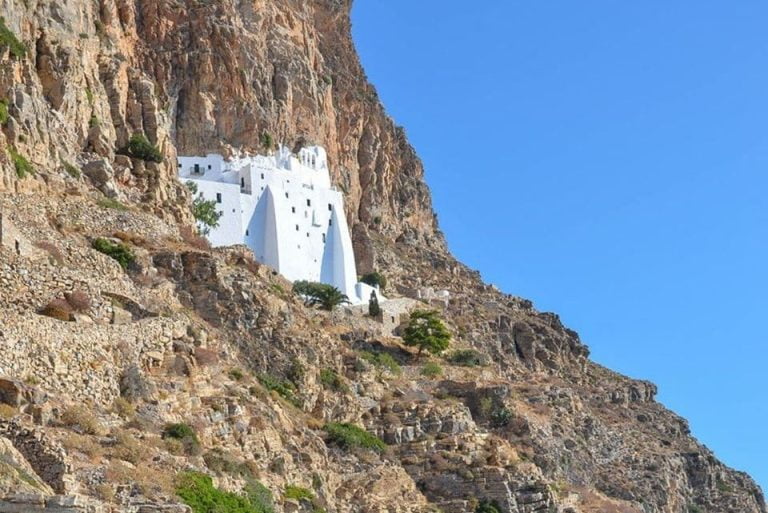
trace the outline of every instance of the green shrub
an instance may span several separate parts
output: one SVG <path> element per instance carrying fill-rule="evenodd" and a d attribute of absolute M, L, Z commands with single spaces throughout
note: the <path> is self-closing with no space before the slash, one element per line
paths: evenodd
<path fill-rule="evenodd" d="M 112 258 L 118 262 L 123 269 L 127 269 L 135 260 L 135 255 L 129 247 L 123 244 L 113 242 L 107 239 L 101 238 L 97 238 L 92 243 L 92 247 L 96 250 Z"/>
<path fill-rule="evenodd" d="M 112 209 L 122 211 L 126 211 L 129 209 L 119 201 L 112 198 L 105 198 L 100 199 L 97 203 L 100 207 Z"/>
<path fill-rule="evenodd" d="M 381 452 L 386 448 L 386 444 L 382 440 L 356 425 L 345 423 L 330 423 L 325 425 L 324 430 L 328 435 L 328 440 L 333 443 L 345 449 L 361 448 Z"/>
<path fill-rule="evenodd" d="M 368 307 L 368 315 L 373 318 L 378 318 L 381 314 L 381 309 L 376 291 L 372 291 L 370 297 Z"/>
<path fill-rule="evenodd" d="M 76 166 L 65 160 L 62 160 L 62 165 L 67 173 L 73 178 L 78 179 L 81 177 L 81 170 Z"/>
<path fill-rule="evenodd" d="M 215 487 L 210 476 L 196 472 L 186 472 L 177 477 L 176 494 L 191 508 L 193 513 L 266 513 L 271 510 L 262 509 L 255 503 L 250 495 L 240 495 L 230 492 L 223 491 Z"/>
<path fill-rule="evenodd" d="M 264 148 L 270 150 L 273 146 L 273 139 L 271 134 L 267 132 L 262 133 L 261 141 L 262 145 Z"/>
<path fill-rule="evenodd" d="M 258 377 L 260 383 L 268 390 L 276 392 L 279 395 L 295 406 L 301 407 L 301 402 L 295 395 L 295 385 L 289 381 L 281 380 L 267 374 L 260 374 Z"/>
<path fill-rule="evenodd" d="M 326 368 L 320 371 L 320 383 L 326 388 L 338 392 L 346 392 L 349 390 L 347 385 L 335 370 Z"/>
<path fill-rule="evenodd" d="M 421 375 L 431 378 L 437 377 L 443 374 L 443 369 L 438 363 L 434 362 L 428 362 L 422 367 L 421 371 Z"/>
<path fill-rule="evenodd" d="M 315 497 L 314 496 L 313 492 L 306 488 L 294 485 L 286 485 L 284 493 L 284 498 L 290 499 L 301 501 L 313 501 Z"/>
<path fill-rule="evenodd" d="M 255 478 L 251 469 L 247 463 L 219 449 L 215 449 L 204 453 L 203 458 L 208 468 L 219 474 L 227 474 L 242 479 L 246 482 L 245 490 L 245 495 L 258 513 L 274 513 L 274 507 L 273 498 L 270 490 Z"/>
<path fill-rule="evenodd" d="M 481 500 L 475 510 L 475 513 L 500 513 L 501 509 L 497 502 L 493 501 Z"/>
<path fill-rule="evenodd" d="M 465 350 L 457 350 L 452 353 L 446 358 L 449 363 L 456 366 L 462 366 L 469 367 L 482 366 L 487 364 L 487 360 L 481 353 L 473 349 L 467 349 Z"/>
<path fill-rule="evenodd" d="M 337 288 L 331 285 L 317 282 L 311 282 L 304 280 L 299 280 L 294 283 L 293 288 L 294 293 L 302 297 L 307 306 L 312 306 L 319 305 L 323 310 L 331 311 L 336 307 L 350 302 L 348 297 Z"/>
<path fill-rule="evenodd" d="M 25 44 L 18 40 L 16 36 L 6 25 L 4 17 L 0 16 L 0 49 L 8 48 L 12 56 L 19 59 L 25 56 L 27 49 Z"/>
<path fill-rule="evenodd" d="M 5 100 L 0 99 L 0 125 L 4 124 L 8 121 L 9 117 L 8 106 L 7 101 Z"/>
<path fill-rule="evenodd" d="M 187 454 L 197 454 L 200 450 L 200 444 L 196 433 L 192 427 L 185 423 L 176 423 L 166 425 L 161 435 L 163 439 L 179 440 Z"/>
<path fill-rule="evenodd" d="M 512 414 L 510 410 L 503 407 L 496 410 L 491 414 L 491 424 L 495 427 L 503 427 L 508 425 L 512 418 Z"/>
<path fill-rule="evenodd" d="M 367 284 L 371 286 L 376 287 L 383 291 L 386 287 L 387 281 L 385 276 L 375 270 L 374 272 L 368 273 L 362 276 L 359 281 Z"/>
<path fill-rule="evenodd" d="M 147 161 L 161 163 L 163 159 L 161 152 L 155 145 L 151 144 L 144 134 L 137 133 L 131 136 L 127 148 L 122 152 L 132 157 Z"/>
<path fill-rule="evenodd" d="M 217 204 L 215 200 L 205 200 L 202 193 L 198 194 L 198 187 L 193 181 L 187 181 L 185 185 L 190 191 L 193 197 L 192 210 L 193 216 L 198 222 L 198 227 L 201 234 L 208 235 L 211 229 L 218 227 L 220 218 L 223 214 L 217 210 Z"/>
<path fill-rule="evenodd" d="M 687 507 L 688 513 L 704 513 L 704 510 L 698 506 L 692 504 Z"/>
<path fill-rule="evenodd" d="M 438 354 L 448 348 L 451 337 L 450 333 L 439 316 L 438 312 L 434 311 L 415 310 L 411 312 L 409 322 L 404 331 L 403 340 L 406 345 L 418 347 L 420 355 L 425 348 L 429 353 Z"/>
<path fill-rule="evenodd" d="M 16 172 L 18 178 L 22 179 L 34 174 L 34 169 L 30 162 L 13 147 L 9 146 L 8 148 L 8 152 L 10 156 Z"/>
<path fill-rule="evenodd" d="M 388 353 L 373 353 L 365 351 L 361 351 L 359 355 L 362 359 L 373 365 L 379 372 L 381 376 L 385 371 L 397 376 L 401 374 L 402 370 L 398 362 Z"/>
<path fill-rule="evenodd" d="M 236 381 L 241 381 L 245 376 L 242 370 L 238 368 L 234 368 L 229 371 L 228 376 L 232 379 Z"/>

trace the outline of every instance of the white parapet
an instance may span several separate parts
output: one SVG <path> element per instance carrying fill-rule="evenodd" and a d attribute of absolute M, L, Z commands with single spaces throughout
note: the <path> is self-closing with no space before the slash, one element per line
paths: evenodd
<path fill-rule="evenodd" d="M 344 210 L 342 193 L 332 187 L 326 153 L 322 146 L 303 148 L 296 156 L 282 145 L 273 156 L 249 156 L 226 160 L 219 154 L 210 154 L 204 157 L 182 156 L 178 158 L 179 176 L 182 181 L 193 181 L 205 200 L 214 200 L 221 215 L 218 227 L 212 229 L 208 237 L 213 246 L 244 244 L 252 249 L 257 260 L 270 266 L 291 281 L 301 280 L 318 281 L 333 285 L 347 295 L 353 304 L 367 303 L 371 288 L 358 283 L 353 248 Z"/>

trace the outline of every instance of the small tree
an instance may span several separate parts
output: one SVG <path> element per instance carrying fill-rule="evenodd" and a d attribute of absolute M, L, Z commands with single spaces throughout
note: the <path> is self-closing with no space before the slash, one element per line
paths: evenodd
<path fill-rule="evenodd" d="M 293 289 L 295 293 L 303 298 L 306 306 L 320 306 L 323 310 L 331 311 L 336 307 L 350 302 L 347 296 L 334 286 L 317 282 L 312 282 L 301 280 L 294 283 Z"/>
<path fill-rule="evenodd" d="M 187 181 L 186 185 L 193 196 L 192 212 L 194 217 L 198 222 L 198 227 L 201 234 L 206 236 L 210 233 L 211 229 L 218 227 L 222 213 L 216 210 L 216 202 L 213 200 L 205 200 L 201 192 L 198 195 L 198 187 L 193 181 Z"/>
<path fill-rule="evenodd" d="M 376 292 L 372 291 L 370 296 L 368 308 L 368 312 L 370 317 L 377 318 L 381 313 L 381 309 L 378 300 Z"/>
<path fill-rule="evenodd" d="M 386 287 L 387 281 L 385 276 L 375 270 L 374 272 L 368 273 L 364 275 L 360 278 L 360 282 L 365 283 L 373 287 L 377 287 L 383 291 Z"/>
<path fill-rule="evenodd" d="M 419 348 L 419 356 L 424 349 L 433 354 L 438 354 L 448 348 L 451 337 L 450 333 L 436 311 L 430 311 L 416 310 L 411 313 L 408 325 L 405 329 L 403 339 L 406 345 L 411 346 L 415 346 Z"/>
<path fill-rule="evenodd" d="M 128 156 L 146 161 L 159 163 L 163 161 L 162 153 L 160 151 L 155 145 L 151 144 L 145 135 L 141 133 L 136 133 L 130 137 L 127 148 L 125 152 Z"/>

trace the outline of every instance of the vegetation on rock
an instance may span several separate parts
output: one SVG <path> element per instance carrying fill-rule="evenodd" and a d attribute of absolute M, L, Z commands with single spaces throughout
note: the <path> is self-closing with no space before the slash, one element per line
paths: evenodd
<path fill-rule="evenodd" d="M 359 354 L 360 358 L 374 366 L 379 371 L 379 377 L 381 377 L 384 372 L 388 372 L 396 376 L 401 374 L 402 370 L 400 364 L 388 353 L 383 352 L 375 353 L 365 351 L 361 351 Z"/>
<path fill-rule="evenodd" d="M 0 50 L 8 48 L 12 56 L 19 59 L 25 56 L 27 49 L 25 44 L 20 41 L 17 37 L 7 26 L 4 17 L 0 16 Z"/>
<path fill-rule="evenodd" d="M 162 438 L 165 439 L 176 440 L 180 442 L 184 450 L 188 454 L 197 454 L 200 450 L 200 442 L 194 429 L 189 425 L 185 423 L 173 423 L 165 426 L 162 433 Z"/>
<path fill-rule="evenodd" d="M 346 392 L 349 390 L 346 384 L 336 371 L 332 369 L 325 368 L 320 371 L 319 379 L 321 384 L 328 389 L 337 392 Z"/>
<path fill-rule="evenodd" d="M 433 354 L 438 354 L 448 348 L 451 338 L 450 333 L 436 311 L 415 310 L 410 315 L 409 322 L 405 329 L 403 336 L 403 340 L 406 345 L 418 347 L 420 355 L 425 350 Z"/>
<path fill-rule="evenodd" d="M 96 250 L 110 257 L 118 262 L 123 269 L 127 269 L 135 260 L 135 256 L 132 250 L 127 246 L 123 244 L 114 242 L 108 239 L 102 238 L 98 238 L 92 241 L 92 247 Z"/>
<path fill-rule="evenodd" d="M 289 499 L 301 501 L 310 501 L 314 500 L 314 495 L 312 491 L 306 488 L 295 485 L 286 485 L 284 492 L 284 498 Z"/>
<path fill-rule="evenodd" d="M 472 367 L 487 365 L 486 357 L 476 350 L 472 349 L 466 349 L 464 350 L 458 350 L 451 353 L 446 357 L 446 360 L 453 365 L 457 366 Z"/>
<path fill-rule="evenodd" d="M 345 449 L 350 449 L 361 448 L 381 452 L 386 448 L 386 444 L 379 438 L 356 425 L 348 423 L 329 423 L 324 426 L 324 430 L 328 436 L 328 441 Z"/>
<path fill-rule="evenodd" d="M 360 277 L 360 282 L 365 283 L 371 286 L 376 287 L 383 291 L 386 287 L 387 283 L 386 277 L 382 274 L 377 271 L 373 271 L 375 272 L 368 273 Z"/>
<path fill-rule="evenodd" d="M 4 124 L 8 121 L 9 117 L 8 106 L 7 101 L 3 99 L 0 99 L 0 125 Z"/>
<path fill-rule="evenodd" d="M 377 318 L 381 313 L 381 308 L 379 304 L 378 298 L 375 291 L 372 291 L 368 307 L 368 315 L 373 318 Z"/>
<path fill-rule="evenodd" d="M 210 476 L 197 472 L 185 472 L 177 477 L 176 494 L 191 508 L 193 513 L 271 513 L 273 509 L 271 503 L 264 503 L 262 495 L 250 493 L 247 489 L 245 495 L 240 495 L 222 490 L 214 486 Z"/>
<path fill-rule="evenodd" d="M 18 178 L 22 179 L 34 174 L 34 169 L 30 162 L 12 146 L 8 146 L 8 152 L 15 169 L 16 174 Z"/>
<path fill-rule="evenodd" d="M 127 147 L 120 151 L 131 157 L 146 161 L 159 163 L 163 161 L 162 154 L 158 148 L 150 142 L 144 134 L 136 133 L 130 137 Z"/>
<path fill-rule="evenodd" d="M 437 377 L 443 374 L 443 369 L 438 363 L 434 362 L 428 362 L 422 367 L 421 371 L 421 375 L 432 378 Z"/>

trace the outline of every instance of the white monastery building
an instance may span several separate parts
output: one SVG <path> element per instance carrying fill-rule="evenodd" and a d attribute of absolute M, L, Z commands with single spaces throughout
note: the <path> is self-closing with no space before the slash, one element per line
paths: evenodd
<path fill-rule="evenodd" d="M 362 304 L 368 301 L 374 288 L 358 281 L 352 243 L 343 206 L 343 194 L 331 185 L 326 152 L 321 146 L 302 148 L 297 157 L 282 145 L 274 155 L 241 157 L 228 160 L 217 154 L 209 154 L 204 157 L 179 156 L 178 163 L 180 180 L 194 182 L 204 199 L 215 201 L 221 216 L 218 227 L 212 229 L 208 237 L 213 246 L 245 244 L 253 251 L 257 260 L 272 267 L 291 281 L 302 280 L 321 282 L 332 285 L 348 296 L 352 304 Z M 378 299 L 383 299 L 377 290 Z"/>

